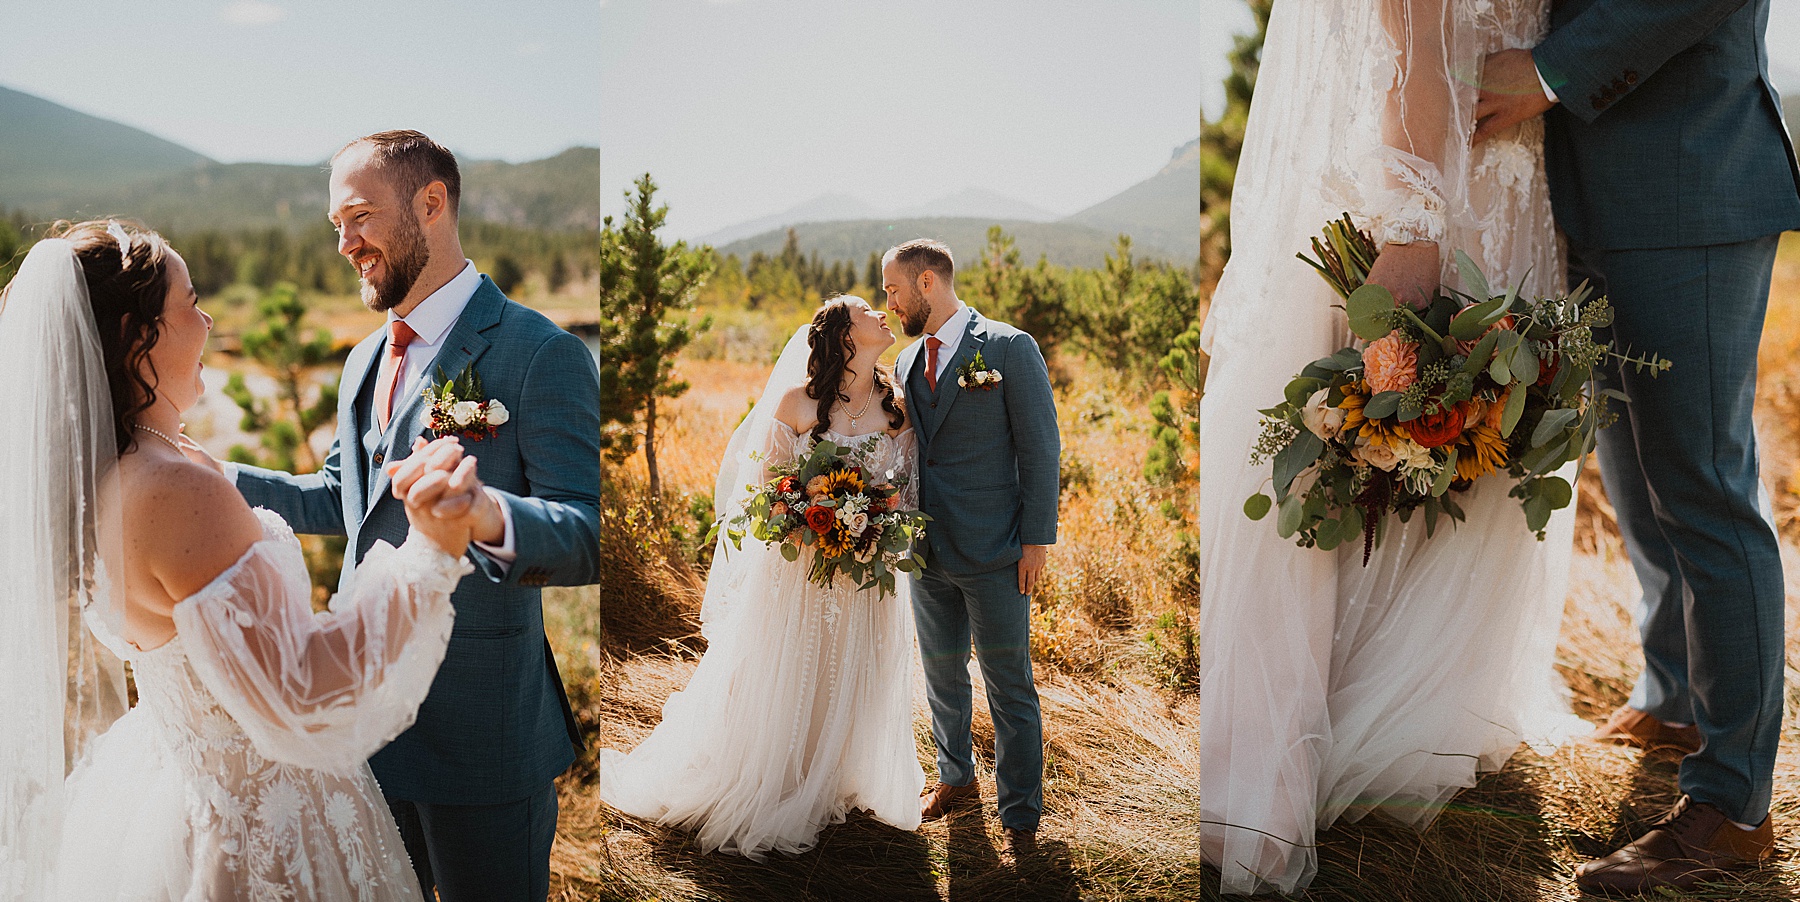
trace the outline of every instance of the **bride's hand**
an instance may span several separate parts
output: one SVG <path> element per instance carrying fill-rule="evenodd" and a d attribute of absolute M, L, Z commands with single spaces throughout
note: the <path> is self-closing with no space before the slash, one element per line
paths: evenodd
<path fill-rule="evenodd" d="M 1419 241 L 1408 244 L 1384 244 L 1364 283 L 1379 285 L 1387 289 L 1401 302 L 1421 310 L 1428 306 L 1440 289 L 1441 261 L 1437 242 Z"/>
<path fill-rule="evenodd" d="M 475 501 L 482 496 L 482 485 L 476 474 L 477 458 L 464 455 L 461 445 L 451 436 L 429 443 L 415 440 L 413 455 L 389 466 L 393 494 L 404 501 L 412 528 L 424 534 L 448 554 L 461 555 L 469 544 L 475 523 Z"/>

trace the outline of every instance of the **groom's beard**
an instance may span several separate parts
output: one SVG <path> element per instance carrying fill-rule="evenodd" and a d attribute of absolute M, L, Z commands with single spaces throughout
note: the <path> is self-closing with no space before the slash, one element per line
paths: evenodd
<path fill-rule="evenodd" d="M 416 218 L 410 215 L 404 215 L 389 248 L 382 252 L 383 273 L 376 281 L 362 280 L 361 297 L 367 307 L 376 312 L 385 312 L 399 305 L 410 292 L 429 260 L 430 252 L 424 234 Z"/>
<path fill-rule="evenodd" d="M 907 305 L 905 309 L 899 309 L 895 310 L 902 325 L 904 333 L 909 337 L 916 338 L 924 333 L 924 329 L 929 317 L 929 303 L 922 295 L 915 292 L 912 298 L 917 301 L 917 305 Z"/>

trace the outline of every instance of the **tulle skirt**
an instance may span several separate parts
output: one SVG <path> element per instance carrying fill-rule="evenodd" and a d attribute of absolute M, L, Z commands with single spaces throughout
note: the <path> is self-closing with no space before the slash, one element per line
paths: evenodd
<path fill-rule="evenodd" d="M 600 754 L 600 796 L 614 808 L 644 819 L 695 831 L 699 846 L 758 859 L 771 850 L 792 855 L 813 848 L 821 830 L 859 808 L 900 829 L 913 830 L 920 824 L 919 798 L 924 782 L 912 726 L 914 631 L 906 580 L 900 579 L 900 594 L 880 598 L 874 590 L 856 591 L 841 580 L 828 590 L 808 582 L 804 563 L 790 563 L 748 541 L 738 554 L 762 554 L 762 563 L 717 621 L 706 624 L 709 646 L 686 687 L 666 700 L 660 725 L 629 754 L 609 749 Z"/>

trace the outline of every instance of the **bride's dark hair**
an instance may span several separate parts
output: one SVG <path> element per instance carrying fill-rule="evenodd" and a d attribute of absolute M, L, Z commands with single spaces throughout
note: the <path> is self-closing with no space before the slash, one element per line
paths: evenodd
<path fill-rule="evenodd" d="M 849 385 L 844 384 L 848 364 L 857 352 L 852 335 L 853 315 L 848 303 L 854 296 L 838 295 L 825 301 L 815 314 L 808 337 L 809 353 L 807 364 L 806 395 L 817 401 L 817 423 L 811 431 L 815 439 L 821 439 L 829 426 L 831 405 L 838 401 L 850 404 Z M 877 365 L 873 374 L 882 399 L 881 408 L 889 413 L 890 428 L 898 428 L 906 422 L 903 402 L 899 398 L 893 374 L 888 367 Z"/>
<path fill-rule="evenodd" d="M 111 396 L 117 450 L 122 454 L 135 445 L 134 421 L 155 402 L 155 383 L 144 375 L 144 360 L 160 338 L 159 322 L 169 291 L 167 260 L 171 249 L 159 233 L 121 222 L 120 226 L 130 239 L 130 266 L 123 265 L 118 242 L 109 232 L 110 221 L 93 220 L 77 223 L 59 222 L 52 226 L 48 237 L 70 240 L 84 275 L 101 347 Z"/>

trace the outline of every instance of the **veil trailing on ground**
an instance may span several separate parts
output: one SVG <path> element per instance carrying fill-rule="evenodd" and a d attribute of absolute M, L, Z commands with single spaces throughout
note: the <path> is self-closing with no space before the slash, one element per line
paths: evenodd
<path fill-rule="evenodd" d="M 6 414 L 12 438 L 0 446 L 0 495 L 9 507 L 0 524 L 0 758 L 0 895 L 7 899 L 44 899 L 60 833 L 64 778 L 88 747 L 127 707 L 122 665 L 114 644 L 123 633 L 121 524 L 116 503 L 116 449 L 110 392 L 83 272 L 68 240 L 42 240 L 27 254 L 0 307 L 0 382 L 11 395 Z"/>
<path fill-rule="evenodd" d="M 786 391 L 806 383 L 810 325 L 801 325 L 784 347 L 761 395 L 735 430 L 721 458 L 714 494 L 714 515 L 722 521 L 701 611 L 703 635 L 712 638 L 710 631 L 735 600 L 741 598 L 745 587 L 775 551 L 752 538 L 745 537 L 742 548 L 735 548 L 725 532 L 731 519 L 738 516 L 758 485 L 764 481 L 768 457 L 774 449 L 775 414 Z"/>

